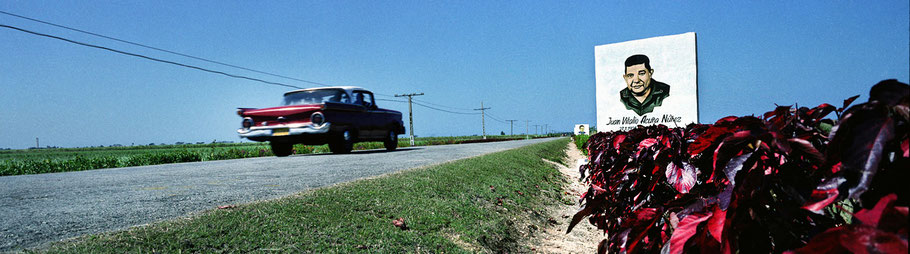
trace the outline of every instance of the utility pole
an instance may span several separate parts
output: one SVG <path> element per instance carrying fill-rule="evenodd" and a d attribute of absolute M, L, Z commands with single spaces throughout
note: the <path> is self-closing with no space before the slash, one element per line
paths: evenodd
<path fill-rule="evenodd" d="M 535 126 L 535 135 L 539 135 L 538 126 L 541 126 L 539 125 L 532 125 Z"/>
<path fill-rule="evenodd" d="M 544 135 L 548 135 L 549 131 L 548 126 L 548 124 L 545 124 L 544 126 L 544 130 L 543 128 Z"/>
<path fill-rule="evenodd" d="M 488 139 L 486 138 L 485 129 L 485 114 L 484 110 L 489 109 L 490 109 L 489 107 L 485 108 L 483 105 L 483 100 L 481 103 L 481 108 L 473 110 L 481 110 L 482 116 L 482 123 L 483 139 Z"/>
<path fill-rule="evenodd" d="M 412 96 L 417 96 L 424 95 L 424 93 L 413 93 L 409 94 L 402 94 L 400 95 L 396 94 L 395 97 L 408 97 L 408 101 L 409 123 L 410 145 L 413 146 L 415 145 L 415 141 L 413 125 L 412 101 Z"/>
<path fill-rule="evenodd" d="M 529 139 L 529 130 L 528 125 L 529 127 L 528 123 L 531 121 L 529 120 L 525 120 L 526 124 L 526 139 Z"/>
<path fill-rule="evenodd" d="M 513 128 L 513 123 L 518 120 L 506 120 L 504 121 L 509 121 L 510 123 L 510 135 L 514 135 Z"/>
<path fill-rule="evenodd" d="M 39 142 L 39 138 L 37 136 L 36 139 L 36 149 L 39 148 L 40 148 Z"/>

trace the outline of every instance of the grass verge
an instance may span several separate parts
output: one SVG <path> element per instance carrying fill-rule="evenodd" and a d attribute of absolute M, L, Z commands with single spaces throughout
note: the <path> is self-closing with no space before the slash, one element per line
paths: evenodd
<path fill-rule="evenodd" d="M 570 139 L 561 139 L 525 147 L 413 170 L 312 190 L 286 198 L 207 211 L 192 217 L 133 228 L 125 231 L 87 236 L 74 240 L 56 243 L 47 248 L 29 252 L 73 253 L 226 252 L 286 252 L 319 253 L 377 252 L 385 253 L 418 252 L 452 253 L 475 252 L 530 252 L 525 241 L 547 222 L 546 209 L 549 205 L 560 203 L 565 182 L 558 171 L 541 158 L 564 163 L 565 148 Z M 392 224 L 397 218 L 402 218 L 407 230 Z"/>

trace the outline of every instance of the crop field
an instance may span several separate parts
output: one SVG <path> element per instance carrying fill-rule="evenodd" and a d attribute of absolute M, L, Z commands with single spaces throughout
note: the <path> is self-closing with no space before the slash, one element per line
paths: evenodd
<path fill-rule="evenodd" d="M 274 156 L 267 142 L 256 142 L 252 143 L 230 143 L 140 146 L 73 148 L 30 149 L 0 151 L 0 176 L 76 171 L 96 169 L 188 162 L 233 159 L 269 156 Z M 415 146 L 420 146 L 454 144 L 476 142 L 483 139 L 478 136 L 460 136 L 458 137 L 420 137 L 415 139 Z M 330 153 L 327 145 L 316 146 L 296 145 L 293 154 Z M 380 142 L 364 142 L 355 144 L 354 150 L 382 149 L 384 145 Z M 513 136 L 492 136 L 482 141 L 496 141 L 522 139 L 526 136 L 517 135 Z M 407 137 L 401 136 L 399 140 L 399 147 L 410 147 L 410 142 Z"/>

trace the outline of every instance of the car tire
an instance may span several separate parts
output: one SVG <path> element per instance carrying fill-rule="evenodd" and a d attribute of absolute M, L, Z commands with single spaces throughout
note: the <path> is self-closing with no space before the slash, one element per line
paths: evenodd
<path fill-rule="evenodd" d="M 385 147 L 387 151 L 395 151 L 398 145 L 398 136 L 393 130 L 389 130 L 385 141 L 384 142 L 384 147 Z"/>
<path fill-rule="evenodd" d="M 276 142 L 272 141 L 274 142 L 270 142 L 271 149 L 273 153 L 274 154 L 278 157 L 285 157 L 291 155 L 293 152 L 293 144 L 289 143 L 282 143 Z"/>
<path fill-rule="evenodd" d="M 329 143 L 329 147 L 332 153 L 339 154 L 345 154 L 349 153 L 353 150 L 354 138 L 351 131 L 345 130 L 334 142 Z"/>

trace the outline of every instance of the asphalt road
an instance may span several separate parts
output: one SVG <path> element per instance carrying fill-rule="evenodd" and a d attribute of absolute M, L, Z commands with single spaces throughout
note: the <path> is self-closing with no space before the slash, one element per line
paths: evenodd
<path fill-rule="evenodd" d="M 178 217 L 226 205 L 278 198 L 306 190 L 407 169 L 441 163 L 519 147 L 553 139 L 529 140 L 405 148 L 392 152 L 382 150 L 358 151 L 344 155 L 324 154 L 298 155 L 280 158 L 270 157 L 146 166 L 47 174 L 0 177 L 0 252 L 13 251 L 82 235 L 121 229 Z"/>

